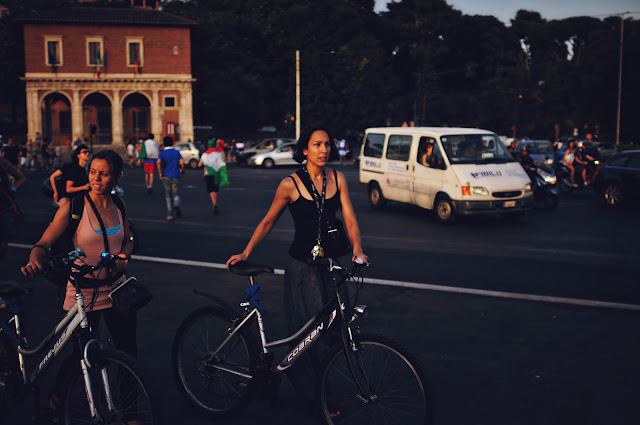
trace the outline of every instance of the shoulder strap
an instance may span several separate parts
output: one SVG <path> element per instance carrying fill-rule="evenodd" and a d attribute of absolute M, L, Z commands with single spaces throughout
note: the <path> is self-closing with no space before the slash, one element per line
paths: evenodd
<path fill-rule="evenodd" d="M 106 228 L 102 219 L 96 207 L 89 194 L 87 194 L 86 197 L 98 220 L 101 228 L 104 243 L 105 247 L 105 252 L 110 252 L 109 250 L 109 246 Z"/>
<path fill-rule="evenodd" d="M 118 196 L 114 194 L 112 194 L 112 199 L 121 213 L 123 222 L 126 220 L 126 210 L 123 203 L 122 199 Z"/>
<path fill-rule="evenodd" d="M 335 169 L 333 171 L 334 177 L 336 184 L 337 191 L 339 191 L 338 181 L 337 172 Z"/>
<path fill-rule="evenodd" d="M 296 188 L 299 193 L 299 194 L 302 198 L 302 195 L 295 179 L 293 176 L 289 176 L 289 178 L 291 178 Z"/>
<path fill-rule="evenodd" d="M 313 200 L 313 191 L 311 187 L 312 183 L 311 179 L 308 174 L 307 172 L 306 174 L 302 168 L 298 170 L 297 169 L 296 173 L 304 185 L 308 192 L 312 197 Z"/>
<path fill-rule="evenodd" d="M 83 214 L 84 208 L 84 196 L 78 195 L 71 198 L 70 202 L 69 219 L 67 229 L 72 236 L 77 230 L 78 226 Z"/>

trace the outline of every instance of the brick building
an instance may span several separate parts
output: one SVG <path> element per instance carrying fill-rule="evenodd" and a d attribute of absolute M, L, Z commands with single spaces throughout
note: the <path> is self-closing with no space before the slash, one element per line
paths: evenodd
<path fill-rule="evenodd" d="M 149 132 L 156 134 L 156 140 L 168 135 L 180 140 L 193 139 L 191 58 L 190 49 L 190 29 L 195 22 L 154 9 L 134 7 L 70 7 L 35 12 L 23 18 L 24 32 L 26 100 L 29 139 L 35 139 L 37 132 L 52 142 L 63 143 L 69 139 L 93 137 L 92 143 L 122 145 L 130 138 L 145 138 Z"/>

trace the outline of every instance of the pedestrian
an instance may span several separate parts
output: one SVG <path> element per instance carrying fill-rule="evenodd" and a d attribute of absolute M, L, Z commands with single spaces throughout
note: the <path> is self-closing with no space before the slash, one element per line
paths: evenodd
<path fill-rule="evenodd" d="M 131 255 L 133 247 L 128 224 L 111 196 L 111 191 L 119 182 L 122 176 L 123 161 L 119 154 L 110 150 L 104 150 L 95 154 L 90 165 L 89 177 L 91 190 L 84 198 L 84 210 L 73 239 L 75 249 L 81 246 L 85 254 L 82 263 L 90 265 L 97 265 L 108 244 L 108 253 L 122 257 L 124 261 L 116 261 L 112 267 L 99 269 L 93 277 L 85 276 L 81 278 L 81 290 L 86 302 L 87 317 L 91 329 L 98 329 L 101 317 L 103 318 L 115 346 L 121 350 L 136 358 L 137 354 L 136 336 L 137 332 L 137 320 L 136 313 L 124 313 L 113 309 L 111 300 L 108 296 L 111 290 L 126 280 L 125 259 Z M 71 202 L 60 207 L 39 241 L 31 249 L 28 263 L 20 269 L 24 275 L 34 276 L 43 272 L 44 260 L 52 244 L 61 236 L 68 225 Z M 58 406 L 62 393 L 61 382 L 68 373 L 70 367 L 78 367 L 74 362 L 75 356 L 69 356 L 62 365 L 50 397 L 50 403 L 54 408 Z M 70 280 L 66 287 L 63 309 L 69 312 L 76 304 L 76 288 Z M 101 218 L 107 233 L 106 243 L 97 217 Z M 80 350 L 75 343 L 74 350 Z M 61 412 L 54 411 L 58 416 Z M 55 417 L 53 422 L 60 418 Z"/>
<path fill-rule="evenodd" d="M 346 140 L 343 137 L 338 143 L 338 152 L 340 157 L 340 161 L 341 165 L 345 165 L 346 161 L 347 149 L 348 148 Z"/>
<path fill-rule="evenodd" d="M 48 139 L 44 139 L 41 145 L 40 146 L 40 154 L 42 158 L 42 168 L 43 168 L 47 171 L 48 171 L 51 163 L 51 154 L 49 150 Z"/>
<path fill-rule="evenodd" d="M 71 156 L 72 162 L 63 166 L 51 174 L 50 179 L 53 192 L 53 201 L 59 206 L 69 202 L 71 198 L 79 194 L 90 190 L 89 180 L 87 176 L 86 166 L 88 162 L 90 152 L 87 145 L 82 144 L 74 149 Z"/>
<path fill-rule="evenodd" d="M 53 169 L 59 169 L 64 164 L 63 157 L 62 146 L 58 144 L 57 144 L 54 149 L 53 161 L 52 166 Z"/>
<path fill-rule="evenodd" d="M 20 148 L 20 160 L 19 169 L 21 170 L 25 170 L 25 172 L 28 168 L 29 160 L 29 151 L 28 147 L 26 143 L 23 143 Z"/>
<path fill-rule="evenodd" d="M 129 168 L 133 168 L 136 161 L 136 147 L 135 140 L 134 138 L 130 138 L 127 145 L 127 153 L 129 160 Z"/>
<path fill-rule="evenodd" d="M 30 139 L 29 142 L 30 161 L 29 163 L 31 172 L 39 168 L 38 155 L 39 150 L 38 145 L 36 141 Z"/>
<path fill-rule="evenodd" d="M 229 185 L 229 182 L 225 163 L 223 160 L 224 142 L 220 139 L 216 142 L 210 139 L 207 146 L 208 148 L 202 156 L 199 163 L 199 167 L 204 166 L 204 176 L 206 184 L 206 189 L 210 196 L 213 207 L 213 212 L 216 216 L 220 213 L 218 202 L 219 198 L 218 196 L 220 187 Z"/>
<path fill-rule="evenodd" d="M 164 186 L 165 192 L 167 211 L 167 220 L 172 221 L 176 218 L 182 218 L 182 213 L 180 204 L 179 187 L 179 183 L 184 167 L 184 161 L 180 152 L 174 148 L 175 144 L 172 137 L 166 136 L 163 140 L 164 148 L 159 154 L 157 162 L 159 177 Z"/>
<path fill-rule="evenodd" d="M 25 182 L 25 178 L 21 171 L 18 169 L 5 158 L 0 158 L 0 280 L 3 276 L 3 269 L 4 261 L 8 248 L 8 241 L 14 222 L 17 207 L 14 198 L 15 189 L 18 189 Z"/>
<path fill-rule="evenodd" d="M 159 150 L 158 144 L 154 139 L 154 134 L 149 133 L 148 138 L 142 144 L 138 159 L 139 164 L 143 161 L 146 189 L 148 194 L 152 194 L 152 189 L 154 178 L 154 174 L 156 170 L 156 162 L 158 158 Z"/>
<path fill-rule="evenodd" d="M 74 149 L 82 144 L 83 144 L 83 142 L 80 136 L 78 136 L 73 143 L 73 145 Z"/>
<path fill-rule="evenodd" d="M 335 148 L 323 126 L 313 126 L 303 131 L 295 147 L 293 157 L 299 163 L 306 161 L 305 166 L 281 181 L 269 210 L 254 232 L 243 253 L 233 255 L 226 261 L 228 266 L 247 260 L 259 243 L 266 238 L 285 208 L 289 208 L 294 221 L 295 235 L 289 250 L 289 259 L 284 278 L 284 303 L 288 329 L 293 334 L 319 312 L 324 305 L 334 295 L 334 285 L 326 267 L 319 267 L 310 261 L 319 255 L 336 259 L 351 252 L 351 260 L 361 259 L 368 260 L 362 250 L 360 231 L 349 195 L 346 179 L 342 173 L 326 168 L 327 163 L 336 156 Z M 322 340 L 291 367 L 289 376 L 299 394 L 308 402 L 313 402 L 320 378 L 321 365 L 328 346 Z M 344 234 L 346 245 L 332 244 L 329 238 L 329 227 L 324 223 L 331 223 L 331 227 L 343 229 L 342 223 L 335 215 L 340 208 L 352 247 L 349 247 Z"/>

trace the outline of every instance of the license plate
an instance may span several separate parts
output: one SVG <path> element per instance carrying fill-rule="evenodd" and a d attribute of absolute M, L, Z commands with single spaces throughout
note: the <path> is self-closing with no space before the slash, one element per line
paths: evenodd
<path fill-rule="evenodd" d="M 503 206 L 506 208 L 516 207 L 516 201 L 514 200 L 510 200 L 512 201 L 505 201 Z"/>

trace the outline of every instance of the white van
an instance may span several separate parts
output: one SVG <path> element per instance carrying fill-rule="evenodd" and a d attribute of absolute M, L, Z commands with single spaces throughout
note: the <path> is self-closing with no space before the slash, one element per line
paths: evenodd
<path fill-rule="evenodd" d="M 467 128 L 429 127 L 383 127 L 367 129 L 361 149 L 360 172 L 360 182 L 367 194 L 372 207 L 381 208 L 389 200 L 415 204 L 423 208 L 435 210 L 437 219 L 446 223 L 453 223 L 457 215 L 486 214 L 502 214 L 517 218 L 533 206 L 533 195 L 530 179 L 522 167 L 509 153 L 497 135 L 487 130 Z"/>

